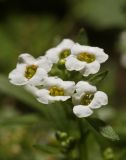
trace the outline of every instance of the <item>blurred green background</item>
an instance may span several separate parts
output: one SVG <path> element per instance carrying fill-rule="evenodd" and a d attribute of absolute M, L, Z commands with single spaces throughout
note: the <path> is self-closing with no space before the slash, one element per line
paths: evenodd
<path fill-rule="evenodd" d="M 21 0 L 0 0 L 0 160 L 56 160 L 57 158 L 46 149 L 35 149 L 34 144 L 45 142 L 47 144 L 55 138 L 51 136 L 55 130 L 53 124 L 49 125 L 51 121 L 55 122 L 60 121 L 64 118 L 65 114 L 61 116 L 59 121 L 56 113 L 62 112 L 62 110 L 51 106 L 51 109 L 39 103 L 28 93 L 23 88 L 12 86 L 8 80 L 8 73 L 16 66 L 18 55 L 26 52 L 31 54 L 36 57 L 43 55 L 46 50 L 56 45 L 64 38 L 68 38 L 78 41 L 78 33 L 82 27 L 84 30 L 84 34 L 82 38 L 84 43 L 93 46 L 104 48 L 105 52 L 110 55 L 108 62 L 102 65 L 102 70 L 109 70 L 109 74 L 101 84 L 99 88 L 107 93 L 109 97 L 109 105 L 105 108 L 100 109 L 97 114 L 98 117 L 104 120 L 112 125 L 120 136 L 121 140 L 116 143 L 112 142 L 110 145 L 114 151 L 113 151 L 117 160 L 126 160 L 126 68 L 123 68 L 120 63 L 120 59 L 122 52 L 126 52 L 126 47 L 122 50 L 122 43 L 126 45 L 126 37 L 123 41 L 119 38 L 121 33 L 126 30 L 126 0 L 45 0 L 29 0 L 25 1 Z M 93 139 L 89 137 L 89 141 L 96 150 L 94 150 L 95 157 L 89 156 L 89 160 L 102 160 L 99 150 Z M 64 124 L 66 131 L 70 130 L 69 124 L 66 129 L 65 123 L 70 119 L 67 116 Z M 72 125 L 73 128 L 77 126 Z M 59 127 L 62 124 L 58 124 Z M 108 160 L 112 159 L 104 159 Z"/>

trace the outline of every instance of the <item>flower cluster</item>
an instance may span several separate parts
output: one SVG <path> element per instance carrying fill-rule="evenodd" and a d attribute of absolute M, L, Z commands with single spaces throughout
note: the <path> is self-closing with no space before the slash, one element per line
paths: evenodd
<path fill-rule="evenodd" d="M 10 72 L 9 77 L 10 82 L 15 85 L 24 85 L 29 91 L 35 95 L 38 101 L 44 104 L 48 104 L 57 101 L 65 101 L 71 98 L 74 106 L 73 111 L 76 116 L 80 118 L 89 116 L 93 113 L 93 109 L 99 108 L 103 105 L 106 105 L 108 102 L 108 98 L 105 93 L 101 91 L 97 91 L 97 88 L 86 81 L 82 80 L 76 83 L 73 81 L 67 80 L 65 81 L 58 76 L 59 75 L 55 76 L 49 75 L 54 65 L 60 64 L 64 67 L 67 72 L 75 71 L 85 77 L 89 76 L 90 74 L 94 74 L 98 72 L 100 68 L 100 64 L 104 62 L 108 59 L 108 55 L 104 53 L 104 50 L 100 48 L 81 45 L 76 43 L 69 39 L 64 39 L 57 47 L 49 49 L 44 56 L 41 56 L 36 59 L 29 54 L 28 53 L 24 53 L 19 56 L 17 65 L 14 70 Z M 60 68 L 60 69 L 62 73 L 62 68 Z"/>

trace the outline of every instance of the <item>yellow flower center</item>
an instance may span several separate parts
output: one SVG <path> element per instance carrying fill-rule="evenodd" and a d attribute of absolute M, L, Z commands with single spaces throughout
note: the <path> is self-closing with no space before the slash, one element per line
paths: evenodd
<path fill-rule="evenodd" d="M 94 61 L 95 61 L 95 55 L 89 53 L 83 52 L 81 54 L 80 52 L 77 56 L 77 59 L 81 61 L 88 62 L 86 63 L 90 63 Z"/>
<path fill-rule="evenodd" d="M 70 49 L 67 49 L 63 50 L 60 54 L 60 59 L 63 59 L 69 56 L 71 53 Z"/>
<path fill-rule="evenodd" d="M 63 65 L 64 63 L 65 65 L 65 58 L 66 58 L 71 54 L 71 50 L 70 49 L 67 49 L 63 50 L 60 54 L 59 59 L 60 57 L 59 64 Z"/>
<path fill-rule="evenodd" d="M 94 97 L 94 93 L 87 93 L 82 97 L 81 102 L 81 104 L 84 105 L 89 105 L 93 99 Z"/>
<path fill-rule="evenodd" d="M 49 94 L 52 96 L 64 96 L 64 89 L 59 87 L 53 86 L 49 89 Z"/>
<path fill-rule="evenodd" d="M 35 65 L 29 65 L 28 67 L 27 65 L 25 72 L 25 76 L 27 79 L 31 79 L 34 75 L 35 74 L 38 67 Z"/>

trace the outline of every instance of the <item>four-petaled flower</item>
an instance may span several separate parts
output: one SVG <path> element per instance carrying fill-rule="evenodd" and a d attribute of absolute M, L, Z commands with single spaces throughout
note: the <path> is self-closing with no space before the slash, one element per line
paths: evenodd
<path fill-rule="evenodd" d="M 49 78 L 45 78 L 44 84 L 42 89 L 38 89 L 38 91 L 36 93 L 37 98 L 39 102 L 46 104 L 51 103 L 55 101 L 65 101 L 70 98 L 71 98 L 72 94 L 74 93 L 75 87 L 75 82 L 71 81 L 63 81 L 62 79 L 55 77 L 47 77 Z"/>
<path fill-rule="evenodd" d="M 17 85 L 24 85 L 28 84 L 35 85 L 41 85 L 43 82 L 43 80 L 46 76 L 47 78 L 47 73 L 51 70 L 52 66 L 52 63 L 46 58 L 48 57 L 42 56 L 36 59 L 27 53 L 26 53 L 19 55 L 18 62 L 16 68 L 12 71 L 10 72 L 9 77 L 11 83 Z"/>
<path fill-rule="evenodd" d="M 80 118 L 85 117 L 86 117 L 90 116 L 93 112 L 92 108 L 93 109 L 99 108 L 103 105 L 106 105 L 108 103 L 108 99 L 107 95 L 103 92 L 101 91 L 97 91 L 96 87 L 94 86 L 93 86 L 87 82 L 83 81 L 81 81 L 76 84 L 76 93 L 73 95 L 72 99 L 75 106 L 74 105 L 73 111 L 76 116 Z"/>
<path fill-rule="evenodd" d="M 98 72 L 100 68 L 100 63 L 101 63 L 105 62 L 108 58 L 108 55 L 104 53 L 104 50 L 100 48 L 96 47 L 93 47 L 81 45 L 77 43 L 75 44 L 74 45 L 71 50 L 71 55 L 66 58 L 66 63 L 65 63 L 67 70 L 71 71 L 76 70 L 74 71 L 78 71 L 84 76 L 88 76 L 90 74 L 94 74 Z"/>
<path fill-rule="evenodd" d="M 68 39 L 64 39 L 57 47 L 49 49 L 46 53 L 46 57 L 49 57 L 47 58 L 53 62 L 51 63 L 59 63 L 57 62 L 61 63 L 65 63 L 65 59 L 71 54 L 71 49 L 74 44 L 74 42 L 72 40 Z"/>

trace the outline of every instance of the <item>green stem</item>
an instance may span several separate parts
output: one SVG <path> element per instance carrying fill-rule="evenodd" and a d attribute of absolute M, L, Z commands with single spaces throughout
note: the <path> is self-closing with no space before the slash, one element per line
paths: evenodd
<path fill-rule="evenodd" d="M 84 121 L 80 120 L 79 121 L 80 135 L 79 149 L 80 153 L 80 160 L 88 160 L 87 148 L 86 143 L 87 136 L 88 130 L 85 128 L 87 128 L 85 124 L 84 125 Z"/>

